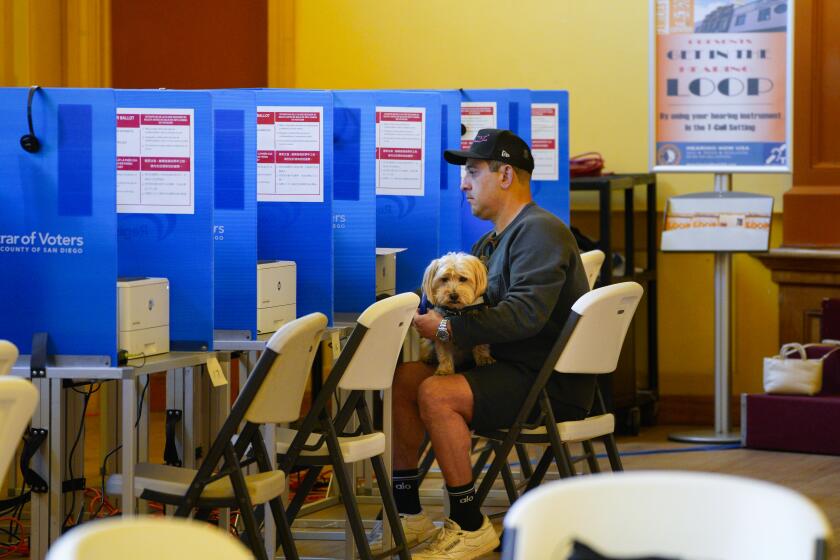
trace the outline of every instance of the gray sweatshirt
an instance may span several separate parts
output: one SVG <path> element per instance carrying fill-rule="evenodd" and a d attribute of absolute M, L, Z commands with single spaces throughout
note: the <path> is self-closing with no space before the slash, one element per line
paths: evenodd
<path fill-rule="evenodd" d="M 551 348 L 556 341 L 575 301 L 588 290 L 588 284 L 575 239 L 566 225 L 556 216 L 530 202 L 498 236 L 492 231 L 482 237 L 472 248 L 472 253 L 479 257 L 493 250 L 486 262 L 488 269 L 488 287 L 485 299 L 489 306 L 450 319 L 454 344 L 466 348 L 485 343 L 491 344 L 491 354 L 499 361 L 513 363 L 535 372 L 541 368 Z M 549 385 L 549 396 L 562 402 L 589 409 L 594 395 L 594 375 L 555 375 Z"/>

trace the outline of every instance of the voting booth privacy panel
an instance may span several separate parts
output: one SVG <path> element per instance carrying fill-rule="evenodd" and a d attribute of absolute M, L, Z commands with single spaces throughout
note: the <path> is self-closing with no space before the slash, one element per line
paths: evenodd
<path fill-rule="evenodd" d="M 256 339 L 257 263 L 256 126 L 256 105 L 254 92 L 237 90 L 216 90 L 211 92 L 213 105 L 214 216 L 212 234 L 214 245 L 214 330 L 219 331 L 244 331 L 250 339 Z"/>
<path fill-rule="evenodd" d="M 439 255 L 462 250 L 461 229 L 461 219 L 462 207 L 466 202 L 460 190 L 461 176 L 459 167 L 448 164 L 441 156 L 440 167 L 440 201 L 439 234 Z M 457 90 L 442 90 L 438 92 L 441 104 L 441 151 L 448 149 L 460 149 L 461 133 L 461 117 L 460 113 L 461 99 L 461 93 Z"/>
<path fill-rule="evenodd" d="M 365 309 L 376 297 L 376 246 L 381 243 L 384 247 L 408 249 L 397 257 L 396 290 L 415 289 L 419 284 L 423 269 L 436 255 L 440 197 L 440 102 L 437 94 L 408 92 L 336 91 L 334 95 L 335 106 L 334 141 L 335 154 L 334 209 L 336 312 L 356 313 Z"/>
<path fill-rule="evenodd" d="M 406 248 L 405 252 L 395 254 L 396 264 L 396 275 L 394 287 L 396 293 L 416 290 L 420 286 L 425 269 L 431 260 L 439 256 L 439 243 L 441 212 L 441 179 L 440 168 L 442 159 L 441 112 L 441 99 L 438 93 L 386 92 L 376 93 L 376 149 L 375 154 L 376 174 L 376 244 L 378 248 Z M 390 285 L 386 279 L 386 285 L 377 289 L 377 296 L 388 292 Z M 384 265 L 380 262 L 377 268 L 378 278 Z"/>
<path fill-rule="evenodd" d="M 214 311 L 213 277 L 214 267 L 213 213 L 214 195 L 213 164 L 213 114 L 212 93 L 203 91 L 116 90 L 115 94 L 117 107 L 117 164 L 118 272 L 120 277 L 163 277 L 169 280 L 170 330 L 170 350 L 212 350 Z"/>
<path fill-rule="evenodd" d="M 104 364 L 116 362 L 117 336 L 116 318 L 117 228 L 115 178 L 115 99 L 112 90 L 39 89 L 31 95 L 32 125 L 41 145 L 41 150 L 33 154 L 22 150 L 19 140 L 27 132 L 27 88 L 0 89 L 0 295 L 0 337 L 10 339 L 23 354 L 30 354 L 33 332 L 46 332 L 49 336 L 48 354 L 101 356 Z"/>
<path fill-rule="evenodd" d="M 257 148 L 255 156 L 257 163 L 257 205 L 258 219 L 257 254 L 260 261 L 290 261 L 295 263 L 297 317 L 318 311 L 324 313 L 332 324 L 334 295 L 333 252 L 333 95 L 325 91 L 283 90 L 255 90 L 256 101 Z"/>

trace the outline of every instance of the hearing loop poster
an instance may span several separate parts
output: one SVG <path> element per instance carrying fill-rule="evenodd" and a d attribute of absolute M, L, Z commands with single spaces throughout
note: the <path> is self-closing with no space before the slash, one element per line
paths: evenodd
<path fill-rule="evenodd" d="M 652 0 L 651 77 L 651 168 L 659 172 L 698 171 L 723 173 L 740 172 L 790 172 L 792 29 L 793 0 Z"/>

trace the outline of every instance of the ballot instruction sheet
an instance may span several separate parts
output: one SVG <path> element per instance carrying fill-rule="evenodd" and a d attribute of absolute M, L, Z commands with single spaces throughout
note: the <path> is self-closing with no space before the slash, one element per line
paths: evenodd
<path fill-rule="evenodd" d="M 559 179 L 559 153 L 558 149 L 559 135 L 559 123 L 558 119 L 559 103 L 532 103 L 531 108 L 531 124 L 532 152 L 535 166 L 532 176 L 533 180 L 555 181 Z"/>
<path fill-rule="evenodd" d="M 194 214 L 194 161 L 194 110 L 186 108 L 117 108 L 117 213 Z"/>
<path fill-rule="evenodd" d="M 425 107 L 376 107 L 376 195 L 424 196 L 424 189 L 426 111 Z"/>
<path fill-rule="evenodd" d="M 324 202 L 324 110 L 322 106 L 257 106 L 257 200 L 264 202 Z"/>

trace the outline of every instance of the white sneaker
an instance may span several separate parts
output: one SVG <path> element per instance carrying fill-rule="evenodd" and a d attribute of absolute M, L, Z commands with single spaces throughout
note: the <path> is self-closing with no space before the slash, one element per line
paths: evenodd
<path fill-rule="evenodd" d="M 425 512 L 423 511 L 417 514 L 399 514 L 408 547 L 413 547 L 435 536 L 441 530 L 433 524 L 431 520 Z M 381 520 L 376 522 L 368 537 L 369 544 L 372 550 L 377 549 L 381 550 L 382 546 L 383 532 L 383 523 Z"/>
<path fill-rule="evenodd" d="M 477 531 L 465 531 L 456 523 L 450 519 L 445 519 L 443 528 L 438 534 L 435 540 L 430 543 L 428 547 L 417 553 L 412 554 L 412 560 L 471 560 L 491 552 L 501 543 L 488 517 L 484 516 L 483 524 Z"/>

